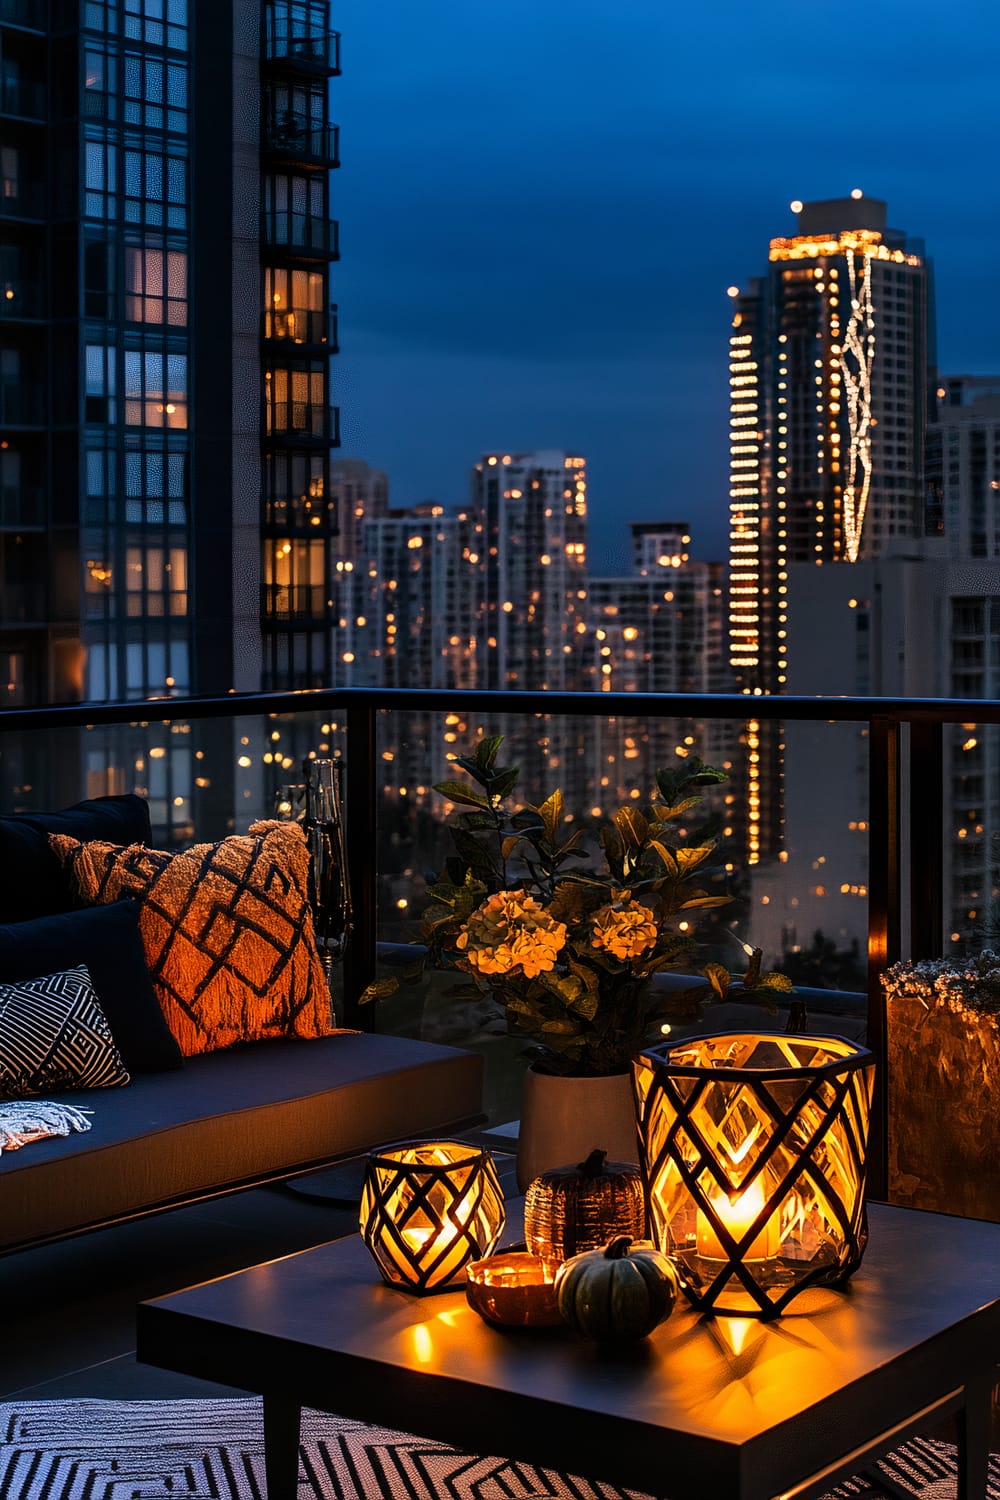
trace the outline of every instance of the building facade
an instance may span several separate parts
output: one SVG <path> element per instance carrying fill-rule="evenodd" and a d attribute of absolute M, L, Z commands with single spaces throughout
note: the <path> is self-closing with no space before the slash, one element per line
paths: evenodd
<path fill-rule="evenodd" d="M 326 582 L 335 519 L 329 487 L 329 451 L 337 436 L 329 385 L 329 357 L 336 345 L 329 281 L 338 241 L 330 213 L 329 174 L 337 162 L 337 133 L 329 118 L 329 79 L 339 71 L 339 39 L 331 27 L 328 0 L 80 0 L 7 0 L 0 12 L 3 249 L 0 261 L 0 578 L 0 654 L 7 703 L 129 699 L 245 688 L 314 685 L 328 679 L 331 610 Z"/>
<path fill-rule="evenodd" d="M 587 555 L 587 488 L 585 459 L 557 449 L 533 453 L 484 455 L 472 473 L 470 510 L 483 528 L 477 552 L 478 588 L 477 630 L 478 686 L 497 689 L 570 690 L 581 688 L 586 651 Z"/>
<path fill-rule="evenodd" d="M 886 203 L 857 194 L 845 199 L 796 205 L 797 233 L 770 241 L 768 276 L 752 280 L 745 291 L 732 287 L 733 317 L 730 339 L 730 658 L 748 692 L 781 692 L 787 684 L 788 644 L 795 627 L 788 610 L 787 569 L 794 563 L 848 563 L 879 556 L 890 542 L 923 536 L 925 491 L 923 460 L 929 398 L 928 278 L 925 259 L 902 232 L 887 227 Z"/>

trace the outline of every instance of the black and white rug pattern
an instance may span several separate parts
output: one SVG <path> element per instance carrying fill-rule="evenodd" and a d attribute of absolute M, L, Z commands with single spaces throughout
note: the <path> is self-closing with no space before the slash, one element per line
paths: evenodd
<path fill-rule="evenodd" d="M 260 1400 L 248 1399 L 150 1401 L 65 1400 L 0 1403 L 0 1500 L 266 1500 Z M 307 1410 L 303 1417 L 298 1500 L 646 1500 L 635 1493 L 503 1458 L 479 1456 L 406 1434 Z M 950 1446 L 917 1438 L 882 1463 L 876 1476 L 889 1482 L 883 1487 L 860 1477 L 833 1490 L 828 1500 L 859 1500 L 868 1496 L 915 1496 L 922 1500 L 950 1500 L 955 1492 L 955 1452 Z M 1000 1457 L 991 1462 L 989 1498 L 1000 1500 Z"/>

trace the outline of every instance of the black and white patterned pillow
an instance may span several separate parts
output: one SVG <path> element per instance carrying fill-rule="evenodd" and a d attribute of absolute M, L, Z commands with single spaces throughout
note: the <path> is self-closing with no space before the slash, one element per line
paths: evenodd
<path fill-rule="evenodd" d="M 65 1090 L 122 1086 L 130 1081 L 97 998 L 86 964 L 65 971 L 26 981 L 0 985 L 0 1098 L 20 1098 Z"/>

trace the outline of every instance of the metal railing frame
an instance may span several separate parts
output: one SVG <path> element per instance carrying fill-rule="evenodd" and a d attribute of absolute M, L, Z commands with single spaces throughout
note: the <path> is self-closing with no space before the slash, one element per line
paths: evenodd
<path fill-rule="evenodd" d="M 359 1008 L 355 999 L 376 974 L 377 872 L 372 856 L 377 834 L 377 720 L 380 712 L 478 713 L 485 722 L 497 715 L 720 719 L 853 723 L 868 727 L 869 745 L 869 895 L 867 1042 L 877 1061 L 870 1170 L 873 1196 L 884 1196 L 887 1182 L 886 1014 L 879 975 L 904 954 L 902 849 L 907 841 L 909 931 L 905 951 L 912 958 L 936 957 L 942 926 L 944 834 L 942 816 L 943 726 L 957 723 L 1000 724 L 1000 701 L 982 700 L 607 693 L 566 693 L 456 690 L 333 688 L 281 693 L 230 694 L 221 697 L 142 700 L 127 703 L 57 706 L 0 710 L 0 733 L 129 724 L 141 717 L 172 721 L 340 710 L 346 717 L 346 760 L 351 781 L 345 837 L 354 912 L 354 933 L 344 966 L 347 1025 L 374 1025 L 373 1007 Z"/>

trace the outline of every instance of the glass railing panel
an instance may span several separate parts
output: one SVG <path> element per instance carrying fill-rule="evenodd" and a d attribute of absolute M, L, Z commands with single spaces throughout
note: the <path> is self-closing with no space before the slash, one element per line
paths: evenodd
<path fill-rule="evenodd" d="M 580 833 L 581 869 L 605 870 L 599 832 L 618 809 L 646 807 L 660 767 L 672 772 L 697 758 L 724 771 L 726 779 L 705 789 L 703 806 L 670 825 L 683 828 L 696 815 L 719 842 L 712 860 L 719 872 L 702 883 L 707 894 L 729 896 L 727 905 L 676 913 L 676 930 L 687 930 L 697 946 L 687 974 L 710 962 L 742 975 L 753 947 L 764 949 L 764 964 L 793 976 L 800 993 L 777 996 L 777 1015 L 733 1001 L 707 1008 L 699 1021 L 681 1004 L 678 1024 L 690 1030 L 726 1029 L 746 1023 L 782 1030 L 800 1022 L 803 1005 L 808 1027 L 861 1037 L 865 1020 L 867 897 L 866 747 L 860 725 L 776 725 L 764 736 L 755 721 L 531 716 L 466 714 L 457 709 L 447 714 L 380 714 L 377 759 L 379 775 L 378 914 L 381 977 L 401 980 L 395 993 L 380 1002 L 380 1027 L 476 1048 L 488 1059 L 488 1108 L 495 1123 L 517 1097 L 525 1044 L 510 1037 L 491 999 L 454 998 L 469 982 L 459 970 L 409 973 L 421 943 L 421 918 L 429 905 L 428 888 L 456 852 L 450 833 L 463 806 L 434 791 L 435 782 L 470 780 L 448 765 L 454 754 L 469 754 L 481 735 L 504 734 L 499 763 L 520 765 L 522 775 L 510 806 L 539 805 L 558 788 L 564 796 L 563 834 Z M 829 769 L 822 817 L 809 822 L 810 793 L 820 752 Z M 755 809 L 777 836 L 759 839 L 756 859 L 747 858 L 748 814 Z M 515 854 L 506 868 L 507 887 L 515 888 L 527 873 Z M 668 973 L 655 982 L 667 989 L 688 989 L 693 982 Z M 686 831 L 696 840 L 698 823 Z"/>

